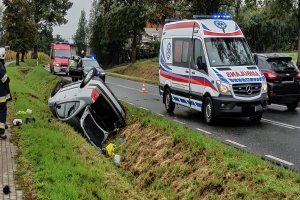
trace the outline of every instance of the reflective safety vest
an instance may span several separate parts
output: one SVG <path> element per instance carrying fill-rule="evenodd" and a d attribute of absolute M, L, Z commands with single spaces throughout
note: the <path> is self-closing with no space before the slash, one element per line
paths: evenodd
<path fill-rule="evenodd" d="M 0 84 L 0 103 L 3 103 L 10 99 L 11 99 L 10 91 L 9 86 L 9 79 L 7 75 L 6 70 L 2 63 L 0 61 L 0 81 L 1 79 Z"/>

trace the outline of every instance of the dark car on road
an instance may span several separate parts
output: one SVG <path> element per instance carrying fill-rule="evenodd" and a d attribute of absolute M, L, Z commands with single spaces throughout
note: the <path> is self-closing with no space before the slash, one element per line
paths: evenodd
<path fill-rule="evenodd" d="M 271 53 L 269 54 L 254 54 L 254 58 L 256 61 L 258 66 L 262 71 L 267 80 L 268 86 L 268 91 L 269 101 L 268 99 L 269 104 L 275 103 L 276 104 L 286 105 L 289 110 L 293 110 L 297 107 L 300 100 L 300 74 L 299 70 L 296 66 L 292 61 L 292 57 L 284 54 Z"/>
<path fill-rule="evenodd" d="M 97 60 L 93 58 L 81 58 L 76 66 L 70 66 L 69 71 L 69 76 L 73 78 L 72 79 L 73 82 L 84 79 L 85 75 L 93 68 L 94 68 L 98 71 L 97 72 L 96 76 L 100 77 L 105 83 L 105 73 L 101 64 L 99 64 Z"/>

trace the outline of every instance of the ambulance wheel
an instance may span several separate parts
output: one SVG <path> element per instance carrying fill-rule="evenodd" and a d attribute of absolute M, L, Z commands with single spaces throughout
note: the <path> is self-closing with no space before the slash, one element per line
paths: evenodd
<path fill-rule="evenodd" d="M 165 91 L 165 107 L 168 113 L 173 113 L 173 112 L 175 108 L 175 104 L 172 100 L 172 98 L 170 90 L 167 88 Z"/>
<path fill-rule="evenodd" d="M 206 123 L 210 125 L 214 123 L 216 121 L 216 117 L 213 103 L 212 99 L 209 97 L 207 97 L 204 102 L 203 112 L 204 118 Z"/>
<path fill-rule="evenodd" d="M 250 121 L 253 123 L 259 123 L 260 122 L 262 118 L 262 114 L 261 114 L 257 116 L 250 117 Z"/>

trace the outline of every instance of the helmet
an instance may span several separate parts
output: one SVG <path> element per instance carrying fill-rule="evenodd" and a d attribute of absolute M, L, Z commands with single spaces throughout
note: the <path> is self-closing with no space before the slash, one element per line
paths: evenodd
<path fill-rule="evenodd" d="M 4 60 L 5 58 L 5 48 L 0 48 L 0 59 Z"/>

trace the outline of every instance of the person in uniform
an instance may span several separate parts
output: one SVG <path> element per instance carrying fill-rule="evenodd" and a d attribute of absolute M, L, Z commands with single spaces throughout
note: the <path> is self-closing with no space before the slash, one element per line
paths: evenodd
<path fill-rule="evenodd" d="M 5 134 L 6 125 L 7 109 L 7 101 L 11 100 L 9 85 L 10 80 L 8 76 L 7 77 L 6 69 L 4 65 L 5 54 L 5 50 L 4 48 L 4 53 L 2 52 L 3 50 L 1 47 L 0 52 L 0 95 L 0 139 L 6 139 L 7 137 Z"/>

